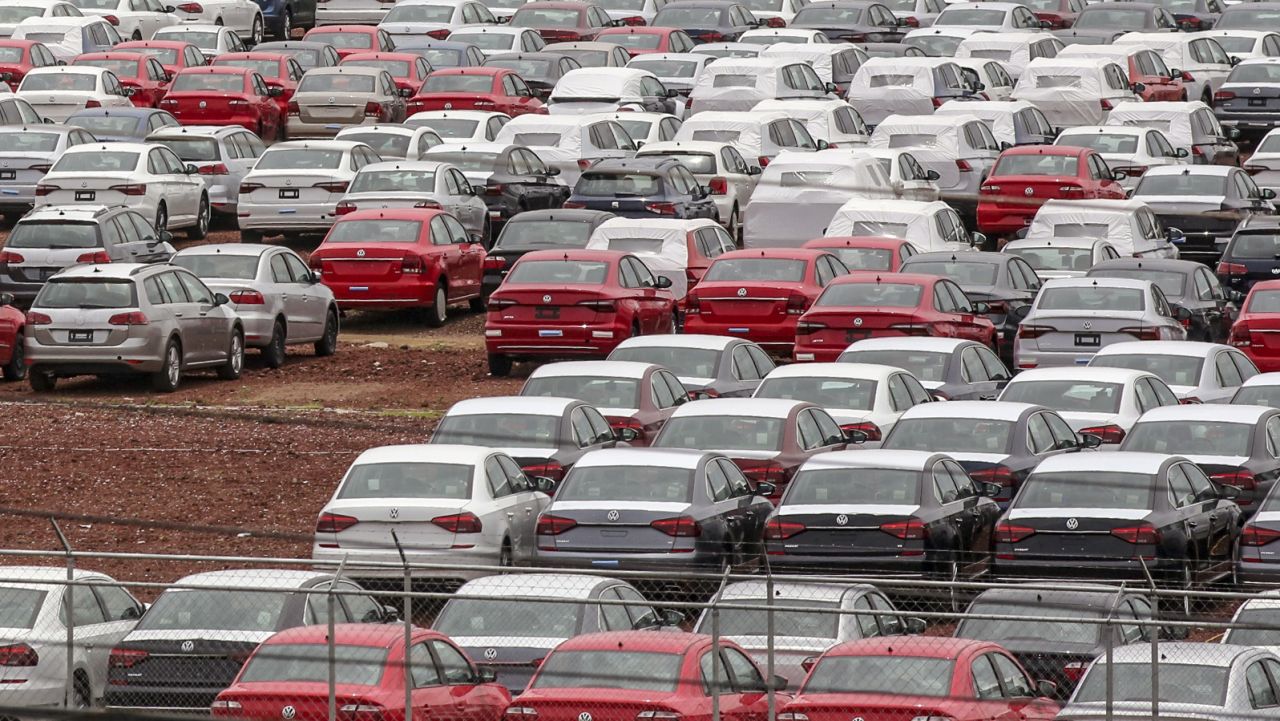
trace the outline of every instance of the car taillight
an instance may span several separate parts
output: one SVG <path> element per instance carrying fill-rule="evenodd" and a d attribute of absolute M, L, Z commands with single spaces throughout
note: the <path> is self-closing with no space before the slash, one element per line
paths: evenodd
<path fill-rule="evenodd" d="M 314 184 L 312 187 L 324 190 L 331 193 L 346 193 L 349 183 L 348 181 L 333 181 L 331 182 L 325 182 Z"/>
<path fill-rule="evenodd" d="M 778 486 L 780 481 L 784 480 L 786 475 L 786 468 L 777 461 L 742 461 L 738 463 L 744 475 L 754 484 L 763 482 L 772 483 Z M 775 488 L 775 493 L 780 493 L 781 488 Z"/>
<path fill-rule="evenodd" d="M 250 104 L 248 100 L 242 99 L 231 99 L 228 101 L 228 105 L 238 107 L 248 106 Z"/>
<path fill-rule="evenodd" d="M 505 709 L 503 716 L 508 721 L 529 721 L 538 717 L 538 712 L 535 708 L 528 707 L 512 706 Z"/>
<path fill-rule="evenodd" d="M 940 108 L 946 101 L 946 99 L 934 95 L 931 99 L 932 104 L 935 109 Z"/>
<path fill-rule="evenodd" d="M 1151 326 L 1138 326 L 1134 327 L 1127 327 L 1121 328 L 1116 332 L 1132 335 L 1138 340 L 1142 341 L 1147 340 L 1155 341 L 1161 338 L 1159 328 Z"/>
<path fill-rule="evenodd" d="M 1149 524 L 1141 524 L 1135 526 L 1112 529 L 1109 534 L 1128 543 L 1138 545 L 1152 545 L 1160 542 L 1160 533 L 1155 527 Z"/>
<path fill-rule="evenodd" d="M 1018 543 L 1036 533 L 1035 529 L 1030 527 L 1013 524 L 1006 522 L 1002 522 L 995 528 L 995 540 L 999 543 Z"/>
<path fill-rule="evenodd" d="M 685 297 L 685 306 L 684 310 L 686 315 L 701 315 L 701 307 L 700 300 L 698 296 L 691 293 Z"/>
<path fill-rule="evenodd" d="M 1217 274 L 1230 275 L 1246 275 L 1248 271 L 1247 267 L 1241 264 L 1226 262 L 1219 262 L 1216 268 Z"/>
<path fill-rule="evenodd" d="M 122 668 L 126 669 L 131 668 L 149 658 L 149 652 L 137 649 L 121 648 L 114 648 L 109 652 L 108 663 L 109 668 Z"/>
<path fill-rule="evenodd" d="M 238 192 L 241 194 L 251 193 L 257 190 L 263 189 L 265 186 L 258 183 L 246 182 L 242 182 L 239 187 Z"/>
<path fill-rule="evenodd" d="M 501 256 L 487 256 L 483 262 L 483 271 L 500 271 L 506 267 L 507 259 Z"/>
<path fill-rule="evenodd" d="M 1149 169 L 1148 166 L 1120 166 L 1111 169 L 1116 172 L 1124 172 L 1128 177 L 1132 178 L 1141 177 Z"/>
<path fill-rule="evenodd" d="M 448 28 L 441 28 L 439 29 L 431 30 L 425 33 L 428 36 L 438 40 L 445 40 L 452 31 Z"/>
<path fill-rule="evenodd" d="M 1221 102 L 1234 99 L 1236 95 L 1233 91 L 1225 90 L 1219 90 L 1213 94 L 1213 98 L 1214 102 Z"/>
<path fill-rule="evenodd" d="M 62 189 L 59 186 L 41 183 L 35 186 L 34 195 L 38 197 L 45 196 Z"/>
<path fill-rule="evenodd" d="M 1015 480 L 1013 472 L 1009 467 L 1002 465 L 995 465 L 984 468 L 977 469 L 969 471 L 970 478 L 976 483 L 989 483 L 1004 487 L 1013 487 Z"/>
<path fill-rule="evenodd" d="M 1123 441 L 1126 432 L 1119 426 L 1111 424 L 1097 426 L 1084 428 L 1079 431 L 1080 434 L 1094 435 L 1100 438 L 1104 444 L 1117 444 Z"/>
<path fill-rule="evenodd" d="M 1251 333 L 1246 323 L 1242 322 L 1238 322 L 1232 326 L 1230 333 L 1229 343 L 1234 346 L 1239 347 L 1247 347 L 1251 346 Z M 3 253 L 0 253 L 0 268 L 3 268 Z"/>
<path fill-rule="evenodd" d="M 101 104 L 98 100 L 90 99 L 85 102 L 84 108 L 87 109 L 99 108 L 103 106 Z"/>
<path fill-rule="evenodd" d="M 235 291 L 229 294 L 230 301 L 238 305 L 266 305 L 265 297 L 259 291 L 247 289 Z"/>
<path fill-rule="evenodd" d="M 8 265 L 23 263 L 25 260 L 24 256 L 7 250 L 0 250 L 0 272 L 8 272 Z"/>
<path fill-rule="evenodd" d="M 792 521 L 784 521 L 777 518 L 773 518 L 764 526 L 764 540 L 785 540 L 807 530 L 807 528 L 804 523 Z"/>
<path fill-rule="evenodd" d="M 1114 106 L 1109 99 L 1104 98 L 1099 100 L 1099 103 L 1102 110 L 1108 112 L 1114 109 Z"/>
<path fill-rule="evenodd" d="M 659 215 L 664 215 L 675 216 L 677 212 L 676 204 L 669 202 L 648 202 L 644 204 L 645 209 L 652 213 Z"/>
<path fill-rule="evenodd" d="M 51 325 L 52 321 L 51 317 L 46 314 L 34 311 L 29 311 L 26 315 L 26 321 L 27 325 L 34 326 Z"/>
<path fill-rule="evenodd" d="M 179 101 L 177 99 L 169 98 L 164 98 L 158 103 L 162 106 L 174 107 L 179 105 Z"/>
<path fill-rule="evenodd" d="M 505 185 L 498 183 L 500 184 L 494 184 L 486 185 L 483 192 L 485 195 L 492 196 L 501 196 L 505 191 Z"/>
<path fill-rule="evenodd" d="M 960 159 L 955 160 L 958 172 L 972 172 L 973 169 L 970 163 L 969 164 L 966 160 Z"/>
<path fill-rule="evenodd" d="M 1063 669 L 1063 673 L 1066 678 L 1073 682 L 1078 682 L 1083 676 L 1088 666 L 1087 662 L 1077 661 L 1073 661 L 1064 665 Z"/>
<path fill-rule="evenodd" d="M 344 200 L 339 202 L 335 207 L 335 215 L 345 215 L 353 212 L 357 210 L 357 205 L 353 202 Z"/>
<path fill-rule="evenodd" d="M 354 517 L 326 512 L 321 514 L 318 519 L 315 531 L 317 533 L 339 533 L 350 528 L 359 523 L 358 519 Z"/>
<path fill-rule="evenodd" d="M 376 101 L 368 101 L 365 106 L 364 115 L 367 117 L 381 117 L 383 113 L 382 104 Z"/>
<path fill-rule="evenodd" d="M 822 323 L 811 321 L 801 320 L 797 322 L 795 331 L 796 335 L 808 335 L 825 329 L 829 327 Z"/>
<path fill-rule="evenodd" d="M 487 310 L 492 311 L 496 311 L 508 307 L 516 305 L 516 301 L 505 298 L 493 298 L 491 297 L 487 304 Z"/>
<path fill-rule="evenodd" d="M 897 331 L 909 336 L 927 336 L 931 335 L 931 329 L 929 324 L 925 323 L 899 323 L 889 325 L 889 330 Z"/>
<path fill-rule="evenodd" d="M 810 721 L 808 715 L 800 712 L 781 712 L 776 714 L 777 721 Z M 816 664 L 816 657 L 809 657 L 802 660 L 801 665 L 806 672 L 811 670 Z"/>
<path fill-rule="evenodd" d="M 210 711 L 213 716 L 238 716 L 243 708 L 242 704 L 238 701 L 226 699 L 216 699 L 210 705 Z"/>
<path fill-rule="evenodd" d="M 1084 194 L 1084 188 L 1078 185 L 1063 185 L 1058 188 L 1059 194 L 1066 198 L 1082 198 Z"/>
<path fill-rule="evenodd" d="M 475 514 L 468 512 L 439 516 L 432 519 L 431 523 L 455 534 L 480 533 L 483 529 L 481 520 Z"/>
<path fill-rule="evenodd" d="M 674 517 L 654 520 L 648 525 L 663 534 L 674 537 L 699 537 L 701 533 L 701 526 L 692 516 L 678 516 Z"/>
<path fill-rule="evenodd" d="M 709 43 L 724 42 L 724 36 L 720 32 L 712 31 L 707 31 L 702 34 L 699 39 L 705 43 Z"/>
<path fill-rule="evenodd" d="M 30 646 L 24 643 L 0 646 L 0 667 L 30 667 L 38 665 L 39 658 L 37 652 Z"/>
<path fill-rule="evenodd" d="M 116 314 L 109 317 L 108 322 L 110 325 L 121 326 L 140 326 L 149 324 L 149 319 L 146 314 L 140 311 L 134 311 L 130 312 Z"/>
<path fill-rule="evenodd" d="M 198 174 L 212 176 L 225 175 L 229 175 L 229 170 L 225 164 L 221 163 L 201 166 L 198 169 Z"/>
<path fill-rule="evenodd" d="M 790 294 L 787 301 L 786 312 L 789 315 L 802 315 L 808 308 L 810 301 L 808 296 L 796 294 Z"/>
<path fill-rule="evenodd" d="M 586 170 L 590 168 L 594 161 L 592 159 L 582 158 L 578 158 L 576 162 L 580 170 Z"/>
<path fill-rule="evenodd" d="M 1276 530 L 1258 526 L 1251 523 L 1245 525 L 1241 533 L 1240 542 L 1242 546 L 1258 547 L 1267 545 L 1280 538 L 1280 530 Z"/>
<path fill-rule="evenodd" d="M 142 196 L 146 194 L 147 190 L 147 185 L 142 183 L 131 183 L 129 184 L 121 184 L 109 186 L 108 190 L 115 191 L 127 196 Z"/>
<path fill-rule="evenodd" d="M 376 704 L 362 703 L 353 703 L 339 706 L 337 716 L 338 721 L 384 721 L 384 707 Z"/>
<path fill-rule="evenodd" d="M 119 26 L 119 19 L 116 15 L 107 15 L 100 16 L 112 25 L 115 26 Z"/>
<path fill-rule="evenodd" d="M 786 27 L 786 23 L 784 19 L 780 17 L 772 17 L 766 19 L 765 22 L 768 27 L 775 28 L 782 28 Z"/>
<path fill-rule="evenodd" d="M 923 523 L 919 518 L 912 517 L 904 521 L 898 521 L 886 523 L 879 526 L 879 530 L 892 536 L 902 540 L 922 540 L 927 536 L 926 529 Z"/>
<path fill-rule="evenodd" d="M 544 514 L 538 518 L 536 526 L 536 534 L 540 536 L 555 536 L 572 529 L 577 525 L 576 520 L 548 514 Z"/>
<path fill-rule="evenodd" d="M 423 200 L 415 203 L 413 207 L 419 209 L 426 209 L 443 210 L 443 206 L 438 201 L 432 200 Z"/>
<path fill-rule="evenodd" d="M 28 167 L 29 170 L 46 173 L 51 169 L 51 164 L 47 163 L 37 163 L 39 164 L 34 164 Z"/>
<path fill-rule="evenodd" d="M 563 480 L 565 469 L 559 462 L 550 460 L 540 463 L 529 464 L 522 467 L 522 471 L 529 477 L 545 477 L 555 481 Z"/>
<path fill-rule="evenodd" d="M 880 441 L 882 438 L 882 433 L 879 427 L 873 422 L 866 421 L 855 423 L 840 425 L 841 430 L 847 434 L 856 431 L 864 433 L 867 437 L 867 441 Z"/>
<path fill-rule="evenodd" d="M 575 304 L 578 306 L 590 308 L 599 313 L 611 313 L 616 312 L 616 307 L 612 301 L 604 300 L 584 300 Z"/>
<path fill-rule="evenodd" d="M 1203 403 L 1202 400 L 1197 397 L 1192 396 L 1188 396 L 1183 398 L 1179 399 L 1178 403 L 1181 405 L 1198 405 Z"/>
<path fill-rule="evenodd" d="M 422 274 L 424 270 L 424 263 L 420 256 L 412 253 L 407 253 L 402 257 L 400 268 L 402 274 Z"/>
<path fill-rule="evenodd" d="M 77 259 L 76 263 L 82 263 L 101 264 L 110 263 L 111 259 L 108 253 L 104 250 L 81 254 Z"/>
<path fill-rule="evenodd" d="M 194 14 L 202 14 L 204 10 L 202 5 L 200 3 L 192 2 L 177 4 L 176 9 L 183 12 Z"/>
<path fill-rule="evenodd" d="M 708 184 L 712 195 L 728 195 L 728 182 L 726 178 L 717 176 L 710 179 Z"/>
<path fill-rule="evenodd" d="M 567 200 L 562 205 L 563 208 L 568 209 L 585 209 L 587 205 L 583 202 L 579 201 Z"/>
<path fill-rule="evenodd" d="M 1255 491 L 1258 487 L 1258 480 L 1254 474 L 1245 470 L 1240 471 L 1219 473 L 1210 476 L 1211 480 L 1221 485 L 1228 485 L 1233 486 L 1245 491 Z M 1251 505 L 1251 499 L 1236 499 L 1237 505 Z"/>
<path fill-rule="evenodd" d="M 287 105 L 287 114 L 290 116 L 300 116 L 300 108 L 298 103 L 294 100 L 290 100 Z"/>
<path fill-rule="evenodd" d="M 768 156 L 760 156 L 757 158 L 759 166 L 763 169 L 768 166 L 770 162 L 771 158 Z"/>

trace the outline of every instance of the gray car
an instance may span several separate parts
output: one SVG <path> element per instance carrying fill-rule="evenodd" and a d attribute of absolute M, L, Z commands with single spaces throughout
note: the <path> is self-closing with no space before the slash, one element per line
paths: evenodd
<path fill-rule="evenodd" d="M 1088 5 L 1078 16 L 1073 26 L 1069 29 L 1054 31 L 1054 35 L 1066 45 L 1078 44 L 1099 45 L 1110 44 L 1118 37 L 1129 32 L 1177 32 L 1179 28 L 1176 20 L 1172 14 L 1156 3 L 1125 2 L 1121 4 L 1101 3 Z"/>
<path fill-rule="evenodd" d="M 190 125 L 181 127 L 169 127 L 160 129 L 147 136 L 145 142 L 163 145 L 171 149 L 185 163 L 198 167 L 198 175 L 205 185 L 213 214 L 226 218 L 234 218 L 237 214 L 240 183 L 267 148 L 255 133 L 238 126 L 211 126 Z"/>
<path fill-rule="evenodd" d="M 61 125 L 42 124 L 7 128 L 5 132 L 0 134 L 0 212 L 10 219 L 15 219 L 34 206 L 35 187 L 66 149 L 75 145 L 91 143 L 96 140 L 91 133 L 83 129 Z"/>
<path fill-rule="evenodd" d="M 167 127 L 179 127 L 179 122 L 172 114 L 165 110 L 133 107 L 121 108 L 105 108 L 99 107 L 80 110 L 73 113 L 64 121 L 65 125 L 83 128 L 92 134 L 98 141 L 138 142 L 152 132 Z"/>
<path fill-rule="evenodd" d="M 683 335 L 672 334 L 635 337 L 623 341 L 610 354 L 606 360 L 622 360 L 652 363 L 666 367 L 676 374 L 692 398 L 750 397 L 760 382 L 776 365 L 764 350 L 754 342 L 729 337 L 693 334 Z"/>
<path fill-rule="evenodd" d="M 990 348 L 978 342 L 951 338 L 915 337 L 886 337 L 865 339 L 852 344 L 838 356 L 837 362 L 881 364 L 902 368 L 909 371 L 939 400 L 994 400 L 1013 375 Z"/>
<path fill-rule="evenodd" d="M 311 343 L 317 356 L 328 356 L 336 353 L 339 328 L 339 313 L 333 294 L 292 250 L 276 245 L 234 243 L 197 246 L 182 250 L 170 260 L 175 265 L 187 269 L 203 280 L 209 288 L 228 297 L 232 309 L 239 317 L 244 327 L 246 347 L 260 348 L 267 367 L 277 368 L 284 364 L 287 345 Z"/>
<path fill-rule="evenodd" d="M 154 389 L 163 392 L 175 391 L 185 370 L 215 369 L 221 379 L 234 380 L 240 377 L 244 355 L 244 329 L 225 295 L 213 293 L 194 273 L 173 266 L 130 263 L 78 264 L 53 276 L 36 297 L 28 316 L 25 346 L 31 387 L 37 391 L 52 391 L 58 378 L 79 375 L 149 375 Z"/>
<path fill-rule="evenodd" d="M 298 108 L 298 113 L 290 115 L 287 122 L 287 130 L 289 138 L 332 138 L 344 127 L 403 122 L 405 118 L 405 99 L 388 73 L 378 68 L 349 67 L 317 68 L 305 73 L 292 97 L 290 105 Z"/>

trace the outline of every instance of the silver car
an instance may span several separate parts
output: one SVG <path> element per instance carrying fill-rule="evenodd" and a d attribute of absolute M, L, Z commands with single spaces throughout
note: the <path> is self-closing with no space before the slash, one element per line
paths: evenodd
<path fill-rule="evenodd" d="M 327 141 L 291 141 L 275 144 L 265 152 L 239 185 L 238 218 L 242 243 L 260 243 L 265 235 L 328 231 L 336 219 L 336 204 L 347 191 L 356 171 L 368 164 L 381 161 L 379 156 L 363 143 L 331 140 Z"/>
<path fill-rule="evenodd" d="M 426 208 L 443 209 L 456 217 L 472 238 L 488 246 L 490 242 L 490 225 L 487 205 L 477 194 L 461 170 L 450 164 L 427 160 L 414 161 L 388 161 L 367 165 L 357 172 L 347 192 L 338 203 L 337 212 L 341 215 L 357 210 L 399 208 Z"/>
<path fill-rule="evenodd" d="M 267 367 L 277 368 L 284 364 L 287 345 L 311 343 L 317 356 L 328 356 L 336 353 L 339 328 L 339 313 L 333 294 L 292 250 L 280 246 L 236 243 L 198 246 L 185 249 L 174 256 L 170 262 L 194 273 L 212 290 L 226 295 L 244 327 L 246 347 L 260 348 Z"/>
<path fill-rule="evenodd" d="M 606 359 L 653 363 L 669 369 L 676 374 L 692 398 L 739 397 L 750 397 L 764 377 L 777 366 L 758 344 L 743 339 L 720 336 L 693 334 L 670 334 L 635 337 L 622 341 Z"/>
<path fill-rule="evenodd" d="M 212 368 L 226 381 L 240 377 L 244 354 L 244 329 L 225 295 L 214 293 L 189 271 L 171 266 L 130 263 L 79 264 L 54 275 L 37 295 L 28 314 L 25 346 L 31 387 L 37 391 L 52 391 L 58 378 L 86 374 L 110 376 L 141 373 L 149 375 L 154 389 L 167 393 L 177 389 L 183 371 Z"/>
<path fill-rule="evenodd" d="M 404 122 L 405 118 L 405 99 L 388 73 L 380 68 L 349 67 L 315 68 L 304 74 L 290 102 L 290 111 L 287 121 L 287 130 L 289 138 L 332 138 L 344 127 Z"/>
<path fill-rule="evenodd" d="M 240 183 L 266 150 L 264 143 L 253 133 L 238 126 L 209 126 L 189 125 L 159 129 L 147 137 L 145 142 L 163 145 L 171 149 L 183 162 L 197 166 L 199 177 L 205 184 L 212 212 L 225 218 L 234 218 L 237 214 Z"/>
<path fill-rule="evenodd" d="M 94 136 L 86 130 L 69 126 L 45 124 L 8 129 L 0 135 L 0 212 L 13 220 L 34 206 L 35 187 L 67 148 L 77 145 L 95 142 Z"/>

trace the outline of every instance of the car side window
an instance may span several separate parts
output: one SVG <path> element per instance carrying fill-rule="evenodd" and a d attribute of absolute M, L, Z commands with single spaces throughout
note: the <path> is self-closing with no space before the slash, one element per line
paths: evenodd
<path fill-rule="evenodd" d="M 82 626 L 102 623 L 107 620 L 97 596 L 91 590 L 81 586 L 73 591 L 71 601 L 71 614 L 73 626 Z"/>
<path fill-rule="evenodd" d="M 148 301 L 153 305 L 158 305 L 170 302 L 167 295 L 156 276 L 145 280 L 144 286 Z"/>
<path fill-rule="evenodd" d="M 762 693 L 768 690 L 762 676 L 753 662 L 737 649 L 727 647 L 722 649 L 723 657 L 735 683 L 736 689 L 739 693 Z"/>
<path fill-rule="evenodd" d="M 845 442 L 845 437 L 843 432 L 833 418 L 825 410 L 817 409 L 812 412 L 822 436 L 822 445 L 837 445 Z"/>
<path fill-rule="evenodd" d="M 963 349 L 961 354 L 962 368 L 962 376 L 965 381 L 971 383 L 985 382 L 990 380 L 987 374 L 986 369 L 978 355 L 975 347 L 970 346 Z"/>
<path fill-rule="evenodd" d="M 419 688 L 440 685 L 441 681 L 435 664 L 429 651 L 424 643 L 418 643 L 412 647 L 409 656 L 410 670 L 413 684 L 415 688 Z"/>
<path fill-rule="evenodd" d="M 496 499 L 511 495 L 514 491 L 506 474 L 496 456 L 489 456 L 484 463 L 486 477 L 492 496 Z"/>
<path fill-rule="evenodd" d="M 1055 440 L 1043 413 L 1036 413 L 1029 418 L 1027 429 L 1029 447 L 1033 454 L 1041 454 L 1054 450 L 1056 444 Z"/>
<path fill-rule="evenodd" d="M 1002 697 L 1002 693 L 999 679 L 991 664 L 990 654 L 985 654 L 971 662 L 971 672 L 973 679 L 973 689 L 975 697 L 979 699 L 998 699 Z"/>
<path fill-rule="evenodd" d="M 1259 373 L 1258 369 L 1250 359 L 1242 353 L 1232 350 L 1226 352 L 1235 364 L 1243 383 Z"/>
<path fill-rule="evenodd" d="M 1238 386 L 1243 382 L 1236 366 L 1232 361 L 1228 353 L 1224 351 L 1217 354 L 1215 360 L 1216 376 L 1219 386 L 1226 388 Z"/>
<path fill-rule="evenodd" d="M 1067 422 L 1057 414 L 1052 412 L 1042 414 L 1054 438 L 1054 450 L 1063 450 L 1075 448 L 1079 445 L 1078 438 Z"/>
<path fill-rule="evenodd" d="M 952 503 L 960 499 L 960 494 L 948 469 L 943 463 L 939 462 L 933 468 L 932 475 L 935 499 L 942 504 Z"/>
<path fill-rule="evenodd" d="M 600 604 L 601 622 L 605 629 L 615 631 L 632 629 L 633 623 L 624 605 L 616 604 L 607 604 Z M 601 593 L 600 599 L 604 601 L 614 601 L 621 600 L 616 587 L 607 589 Z"/>
<path fill-rule="evenodd" d="M 177 303 L 187 303 L 191 301 L 184 286 L 180 281 L 176 272 L 169 272 L 158 275 L 158 280 L 169 300 L 168 302 Z"/>
<path fill-rule="evenodd" d="M 606 419 L 594 408 L 588 406 L 581 409 L 594 431 L 596 443 L 607 443 L 615 439 L 614 432 Z"/>
<path fill-rule="evenodd" d="M 912 404 L 911 397 L 903 380 L 901 374 L 896 374 L 891 376 L 888 383 L 888 387 L 890 394 L 891 405 L 895 411 L 900 412 L 906 411 Z"/>
<path fill-rule="evenodd" d="M 1266 428 L 1268 452 L 1274 457 L 1280 457 L 1280 417 L 1273 417 L 1267 420 Z"/>
<path fill-rule="evenodd" d="M 762 377 L 747 350 L 746 346 L 742 345 L 738 345 L 733 348 L 731 357 L 734 376 L 739 380 L 758 380 Z"/>
<path fill-rule="evenodd" d="M 524 492 L 537 490 L 530 479 L 518 465 L 510 457 L 503 455 L 496 456 L 499 464 L 515 492 Z"/>
<path fill-rule="evenodd" d="M 1007 380 L 1012 376 L 1003 363 L 996 354 L 986 347 L 974 347 L 974 350 L 982 361 L 988 379 L 995 381 Z"/>
<path fill-rule="evenodd" d="M 957 463 L 950 461 L 943 461 L 951 476 L 952 481 L 956 488 L 959 498 L 963 499 L 978 496 L 977 491 L 972 480 L 965 470 Z"/>
<path fill-rule="evenodd" d="M 140 617 L 143 609 L 142 605 L 121 587 L 102 582 L 94 582 L 92 589 L 96 593 L 105 613 L 105 621 L 133 620 Z"/>
<path fill-rule="evenodd" d="M 656 407 L 663 409 L 676 405 L 676 399 L 671 389 L 659 373 L 655 373 L 651 378 L 650 382 L 652 399 Z"/>
<path fill-rule="evenodd" d="M 1269 708 L 1277 705 L 1277 696 L 1267 672 L 1260 661 L 1255 661 L 1246 668 L 1246 682 L 1251 705 L 1255 709 Z"/>
<path fill-rule="evenodd" d="M 430 644 L 439 663 L 440 675 L 447 685 L 458 685 L 475 683 L 475 674 L 471 665 L 461 651 L 449 643 L 439 640 L 431 640 Z"/>
<path fill-rule="evenodd" d="M 384 619 L 385 613 L 381 605 L 368 595 L 358 586 L 349 582 L 339 582 L 338 589 L 344 592 L 339 599 L 346 608 L 351 621 L 357 623 L 378 623 Z"/>
<path fill-rule="evenodd" d="M 742 472 L 735 464 L 725 459 L 721 459 L 715 462 L 720 464 L 729 482 L 730 489 L 733 496 L 738 497 L 748 496 L 752 495 L 751 485 Z"/>
<path fill-rule="evenodd" d="M 595 443 L 596 437 L 595 431 L 586 417 L 581 408 L 576 408 L 571 411 L 570 418 L 576 442 L 581 447 L 586 447 Z"/>
<path fill-rule="evenodd" d="M 728 479 L 720 465 L 714 461 L 714 459 L 706 464 L 705 473 L 709 492 L 712 502 L 719 502 L 727 500 L 731 497 L 731 491 L 729 486 Z"/>
<path fill-rule="evenodd" d="M 293 280 L 285 260 L 283 254 L 277 253 L 270 258 L 270 265 L 273 281 L 276 283 L 291 283 Z"/>
<path fill-rule="evenodd" d="M 804 450 L 812 450 L 821 446 L 822 442 L 821 433 L 814 418 L 810 410 L 805 410 L 800 412 L 797 423 L 797 428 L 801 445 Z"/>
<path fill-rule="evenodd" d="M 1013 659 L 1001 653 L 992 653 L 991 656 L 1004 688 L 1005 695 L 1010 698 L 1033 698 L 1037 695 L 1035 688 L 1026 674 Z"/>
<path fill-rule="evenodd" d="M 862 638 L 869 638 L 881 636 L 881 632 L 870 603 L 865 594 L 855 599 L 853 605 L 853 609 L 858 612 L 854 616 L 857 622 Z"/>
<path fill-rule="evenodd" d="M 907 388 L 912 400 L 913 405 L 931 402 L 933 399 L 932 395 L 924 388 L 915 377 L 903 374 L 902 379 L 904 384 Z"/>
<path fill-rule="evenodd" d="M 176 273 L 177 276 L 182 284 L 186 289 L 189 296 L 193 302 L 203 305 L 212 305 L 214 301 L 213 293 L 196 277 L 187 273 Z"/>
<path fill-rule="evenodd" d="M 1217 499 L 1217 493 L 1212 483 L 1200 468 L 1194 464 L 1186 463 L 1181 465 L 1186 476 L 1191 485 L 1192 490 L 1197 500 L 1203 501 Z"/>
<path fill-rule="evenodd" d="M 1146 411 L 1161 405 L 1147 378 L 1141 378 L 1136 381 L 1134 386 L 1136 401 L 1139 411 L 1145 413 Z"/>
<path fill-rule="evenodd" d="M 281 254 L 290 272 L 290 276 L 294 282 L 303 282 L 311 277 L 311 272 L 303 262 L 296 256 L 291 253 L 286 252 Z"/>
<path fill-rule="evenodd" d="M 1195 495 L 1190 482 L 1187 478 L 1181 463 L 1170 467 L 1167 475 L 1171 500 L 1174 506 L 1180 508 L 1195 502 Z"/>

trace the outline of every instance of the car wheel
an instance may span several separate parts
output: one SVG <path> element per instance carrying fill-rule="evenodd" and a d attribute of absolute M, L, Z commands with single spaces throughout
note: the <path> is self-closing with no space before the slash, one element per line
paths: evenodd
<path fill-rule="evenodd" d="M 240 229 L 240 239 L 241 243 L 249 243 L 258 244 L 263 242 L 264 238 L 264 234 L 260 231 Z"/>
<path fill-rule="evenodd" d="M 292 36 L 292 21 L 291 12 L 286 10 L 283 17 L 281 25 L 281 40 L 290 40 Z"/>
<path fill-rule="evenodd" d="M 5 381 L 19 381 L 25 378 L 27 373 L 27 367 L 25 363 L 25 345 L 23 341 L 23 329 L 19 328 L 16 332 L 13 350 L 11 357 L 10 362 L 3 367 L 3 377 Z"/>
<path fill-rule="evenodd" d="M 477 296 L 469 300 L 469 311 L 476 313 L 486 312 L 486 304 L 485 299 L 481 296 Z"/>
<path fill-rule="evenodd" d="M 202 240 L 206 238 L 208 233 L 211 217 L 211 208 L 207 195 L 202 195 L 200 200 L 196 223 L 187 233 L 188 238 L 192 240 Z"/>
<path fill-rule="evenodd" d="M 264 33 L 264 27 L 261 15 L 256 15 L 252 27 L 250 44 L 254 46 L 258 45 L 263 41 Z"/>
<path fill-rule="evenodd" d="M 155 220 L 155 229 L 158 231 L 167 229 L 168 219 L 167 208 L 164 202 L 162 202 L 158 205 Z"/>
<path fill-rule="evenodd" d="M 89 683 L 83 672 L 77 672 L 73 684 L 73 708 L 83 710 L 91 709 L 92 704 L 92 695 Z"/>
<path fill-rule="evenodd" d="M 284 364 L 286 356 L 286 327 L 282 321 L 278 320 L 274 324 L 272 336 L 269 343 L 262 351 L 262 356 L 267 367 L 274 369 L 279 368 Z"/>
<path fill-rule="evenodd" d="M 494 377 L 505 377 L 509 376 L 512 369 L 512 361 L 508 356 L 500 354 L 491 354 L 487 355 L 487 361 L 490 373 Z"/>
<path fill-rule="evenodd" d="M 331 309 L 327 315 L 324 331 L 322 338 L 314 344 L 314 351 L 317 356 L 324 357 L 335 355 L 337 351 L 337 343 L 339 328 L 339 320 L 337 312 Z"/>
<path fill-rule="evenodd" d="M 738 208 L 735 204 L 731 210 L 728 227 L 728 231 L 735 244 L 740 243 L 740 237 L 741 229 L 739 219 L 739 213 Z"/>
<path fill-rule="evenodd" d="M 240 378 L 243 368 L 245 352 L 243 331 L 236 327 L 232 332 L 227 360 L 223 365 L 218 367 L 217 372 L 220 379 L 227 380 L 235 380 Z"/>
<path fill-rule="evenodd" d="M 493 241 L 491 224 L 486 212 L 486 217 L 484 221 L 480 241 L 481 245 L 487 250 L 491 247 Z"/>
<path fill-rule="evenodd" d="M 499 556 L 498 565 L 503 568 L 510 568 L 514 566 L 514 560 L 510 542 L 504 539 Z"/>
<path fill-rule="evenodd" d="M 51 372 L 33 370 L 29 372 L 28 380 L 29 384 L 33 391 L 40 392 L 49 392 L 54 390 L 56 385 L 57 379 Z"/>
<path fill-rule="evenodd" d="M 630 337 L 637 337 L 643 334 L 640 325 L 638 321 L 633 320 L 631 327 L 630 333 Z"/>
<path fill-rule="evenodd" d="M 679 333 L 683 332 L 683 325 L 681 321 L 681 317 L 678 310 L 673 309 L 671 317 L 671 328 L 669 332 L 674 333 Z"/>
<path fill-rule="evenodd" d="M 444 325 L 447 319 L 447 295 L 444 283 L 438 283 L 432 305 L 426 311 L 426 321 L 429 326 L 434 327 L 440 327 Z"/>
<path fill-rule="evenodd" d="M 166 346 L 164 351 L 162 368 L 152 375 L 152 386 L 155 390 L 166 393 L 175 391 L 179 385 L 181 377 L 182 363 L 181 347 L 176 339 L 171 339 Z"/>

